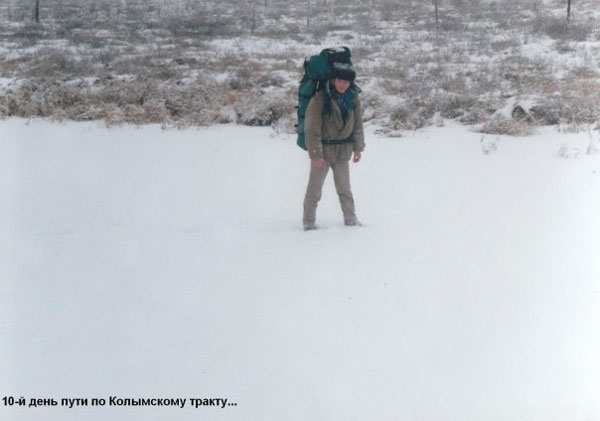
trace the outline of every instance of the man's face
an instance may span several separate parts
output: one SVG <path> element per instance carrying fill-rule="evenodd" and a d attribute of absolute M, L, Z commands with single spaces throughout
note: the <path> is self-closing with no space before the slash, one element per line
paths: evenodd
<path fill-rule="evenodd" d="M 335 78 L 334 81 L 334 86 L 336 90 L 339 94 L 344 94 L 345 92 L 349 87 L 351 83 L 347 80 Z"/>

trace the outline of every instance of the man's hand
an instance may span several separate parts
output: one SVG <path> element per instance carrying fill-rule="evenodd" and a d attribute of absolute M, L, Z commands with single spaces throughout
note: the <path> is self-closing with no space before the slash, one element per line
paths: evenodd
<path fill-rule="evenodd" d="M 356 151 L 354 152 L 353 161 L 354 163 L 358 163 L 361 159 L 362 155 L 362 153 L 358 151 Z"/>
<path fill-rule="evenodd" d="M 327 165 L 325 159 L 323 158 L 316 158 L 312 159 L 313 166 L 317 168 L 323 168 Z"/>

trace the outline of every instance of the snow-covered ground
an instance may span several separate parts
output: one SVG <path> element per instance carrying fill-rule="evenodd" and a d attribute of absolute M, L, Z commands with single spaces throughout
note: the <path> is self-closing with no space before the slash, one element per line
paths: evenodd
<path fill-rule="evenodd" d="M 78 121 L 103 120 L 110 124 L 166 124 L 176 127 L 234 123 L 249 125 L 278 125 L 280 131 L 294 133 L 297 119 L 298 86 L 304 72 L 303 61 L 324 49 L 343 45 L 351 48 L 359 86 L 363 89 L 364 116 L 392 135 L 399 130 L 411 130 L 435 125 L 435 114 L 467 124 L 484 124 L 483 132 L 525 135 L 529 130 L 508 117 L 497 113 L 511 104 L 524 108 L 528 122 L 537 126 L 569 124 L 578 129 L 600 121 L 600 33 L 598 0 L 577 0 L 568 22 L 565 0 L 456 0 L 440 2 L 437 25 L 434 1 L 372 0 L 315 1 L 309 12 L 304 1 L 278 0 L 265 1 L 213 0 L 43 0 L 40 24 L 31 23 L 31 1 L 0 1 L 0 117 L 40 117 Z"/>
<path fill-rule="evenodd" d="M 344 227 L 332 180 L 328 180 L 318 215 L 321 231 L 301 231 L 301 208 L 309 161 L 290 136 L 276 136 L 270 129 L 228 126 L 162 131 L 159 126 L 106 128 L 97 123 L 52 123 L 11 119 L 0 122 L 0 396 L 37 398 L 105 398 L 107 406 L 35 408 L 0 405 L 0 418 L 15 420 L 192 420 L 278 420 L 569 421 L 600 420 L 600 155 L 586 153 L 591 141 L 598 142 L 598 133 L 560 133 L 551 127 L 529 138 L 485 136 L 449 122 L 396 139 L 379 137 L 371 126 L 363 162 L 352 166 L 352 183 L 363 228 Z M 238 406 L 190 408 L 108 406 L 108 398 L 226 398 Z"/>

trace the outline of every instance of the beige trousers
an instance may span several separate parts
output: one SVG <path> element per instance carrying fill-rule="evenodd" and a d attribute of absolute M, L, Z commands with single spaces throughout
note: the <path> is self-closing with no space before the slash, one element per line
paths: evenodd
<path fill-rule="evenodd" d="M 322 168 L 318 168 L 311 164 L 310 175 L 304 201 L 304 205 L 303 224 L 314 224 L 316 219 L 316 211 L 318 203 L 321 198 L 323 185 L 330 167 L 333 173 L 335 186 L 339 199 L 345 222 L 356 220 L 354 200 L 351 190 L 349 171 L 349 161 L 345 160 L 341 162 L 327 162 L 326 166 Z"/>

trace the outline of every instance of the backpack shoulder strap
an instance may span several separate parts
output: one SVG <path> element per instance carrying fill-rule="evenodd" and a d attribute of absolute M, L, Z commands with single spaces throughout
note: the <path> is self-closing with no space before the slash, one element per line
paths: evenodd
<path fill-rule="evenodd" d="M 321 91 L 322 99 L 323 97 L 323 101 L 322 116 L 331 114 L 332 108 L 332 100 L 331 96 L 327 91 L 327 84 L 325 84 L 322 89 Z"/>

